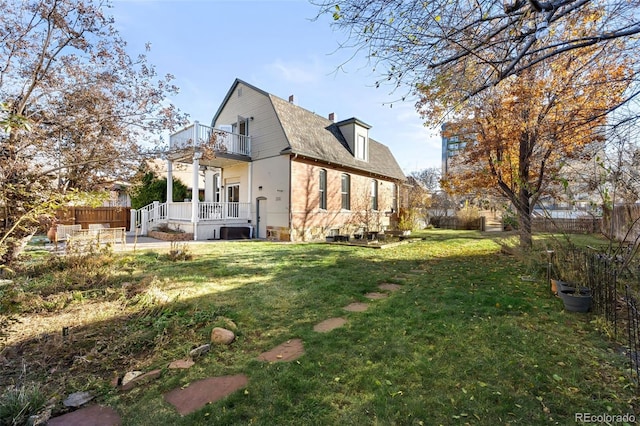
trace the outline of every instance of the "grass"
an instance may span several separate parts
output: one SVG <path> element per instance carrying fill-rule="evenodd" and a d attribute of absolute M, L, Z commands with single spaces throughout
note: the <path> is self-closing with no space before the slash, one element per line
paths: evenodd
<path fill-rule="evenodd" d="M 504 242 L 473 231 L 431 231 L 423 233 L 424 240 L 384 250 L 322 244 L 283 244 L 259 242 L 238 242 L 191 246 L 192 260 L 171 262 L 164 253 L 127 254 L 93 264 L 101 279 L 86 280 L 70 279 L 59 285 L 60 269 L 18 278 L 17 283 L 43 299 L 65 300 L 49 311 L 32 302 L 39 297 L 22 300 L 22 334 L 12 333 L 2 353 L 10 363 L 25 359 L 28 380 L 40 383 L 48 398 L 86 389 L 97 393 L 99 402 L 116 408 L 129 425 L 168 424 L 471 424 L 572 424 L 576 412 L 623 414 L 639 412 L 640 408 L 624 357 L 599 330 L 600 324 L 594 316 L 564 313 L 561 300 L 550 297 L 543 268 L 522 263 L 503 250 Z M 172 360 L 185 357 L 192 348 L 207 341 L 212 327 L 222 324 L 223 316 L 238 324 L 237 339 L 229 348 L 216 348 L 187 371 L 164 370 L 160 380 L 125 393 L 116 392 L 108 382 L 129 370 L 163 368 Z M 205 377 L 242 373 L 250 378 L 246 389 L 182 418 L 161 398 L 163 393 Z M 256 361 L 257 355 L 291 338 L 302 338 L 306 352 L 297 362 L 270 364 Z M 384 282 L 402 284 L 402 289 L 388 298 L 371 302 L 367 312 L 349 313 L 341 308 L 354 301 L 366 301 L 363 295 Z M 322 335 L 313 331 L 314 324 L 337 315 L 349 319 L 345 326 Z M 19 379 L 10 374 L 0 377 L 0 386 L 6 386 Z M 72 327 L 66 341 L 57 332 L 63 324 Z M 521 281 L 520 276 L 533 274 L 537 281 Z M 114 265 L 107 275 L 106 264 Z"/>

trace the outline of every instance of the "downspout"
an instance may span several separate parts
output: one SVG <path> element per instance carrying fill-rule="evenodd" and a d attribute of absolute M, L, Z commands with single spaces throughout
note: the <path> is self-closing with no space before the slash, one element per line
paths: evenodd
<path fill-rule="evenodd" d="M 249 163 L 248 176 L 248 196 L 247 201 L 249 205 L 250 211 L 249 210 L 250 217 L 249 222 L 250 235 L 250 239 L 253 232 L 253 215 L 251 211 L 252 209 L 252 184 L 253 186 L 252 177 L 252 173 L 253 163 L 251 162 Z M 257 214 L 256 216 L 256 222 L 257 220 Z"/>
<path fill-rule="evenodd" d="M 192 196 L 191 203 L 192 211 L 191 220 L 193 228 L 194 241 L 198 239 L 197 229 L 199 218 L 199 161 L 202 156 L 202 152 L 196 151 L 193 156 L 193 161 L 192 166 L 193 170 L 192 175 Z"/>

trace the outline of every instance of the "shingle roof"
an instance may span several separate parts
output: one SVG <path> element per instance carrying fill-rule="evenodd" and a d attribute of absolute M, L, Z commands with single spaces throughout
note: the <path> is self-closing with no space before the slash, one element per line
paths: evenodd
<path fill-rule="evenodd" d="M 288 141 L 289 145 L 283 152 L 288 152 L 330 163 L 404 181 L 406 178 L 388 147 L 374 140 L 369 137 L 369 157 L 368 161 L 357 160 L 351 151 L 337 124 L 327 119 L 276 96 L 269 94 L 270 98 Z"/>

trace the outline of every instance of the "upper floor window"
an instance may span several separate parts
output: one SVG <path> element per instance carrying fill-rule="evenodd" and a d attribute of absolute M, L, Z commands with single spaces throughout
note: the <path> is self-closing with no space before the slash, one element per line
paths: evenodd
<path fill-rule="evenodd" d="M 342 174 L 341 181 L 342 208 L 342 209 L 346 210 L 350 210 L 350 176 L 347 174 Z"/>
<path fill-rule="evenodd" d="M 360 160 L 367 160 L 367 148 L 366 139 L 364 135 L 358 134 L 357 137 L 356 141 L 355 154 L 356 158 Z"/>
<path fill-rule="evenodd" d="M 327 195 L 326 191 L 327 187 L 327 173 L 325 169 L 321 169 L 319 173 L 319 209 L 327 209 Z"/>
<path fill-rule="evenodd" d="M 378 181 L 374 179 L 371 182 L 371 206 L 372 210 L 377 211 L 378 209 Z"/>

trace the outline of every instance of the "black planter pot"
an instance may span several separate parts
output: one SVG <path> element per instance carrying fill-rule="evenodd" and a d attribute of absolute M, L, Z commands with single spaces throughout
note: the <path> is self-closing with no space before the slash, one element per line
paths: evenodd
<path fill-rule="evenodd" d="M 578 292 L 575 291 L 575 287 L 569 290 L 559 291 L 559 295 L 563 301 L 565 310 L 572 312 L 587 312 L 590 310 L 592 302 L 592 296 L 589 288 L 584 291 L 582 289 Z"/>

